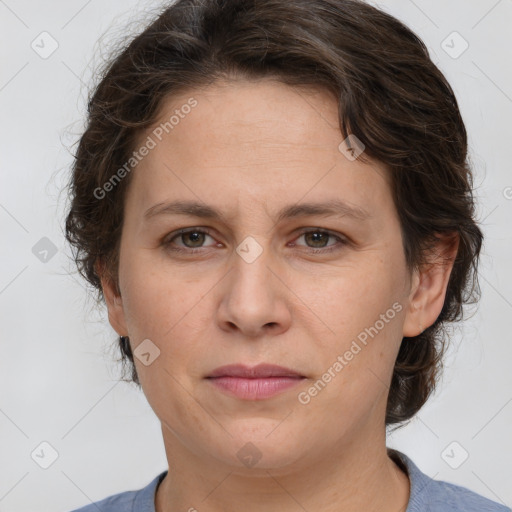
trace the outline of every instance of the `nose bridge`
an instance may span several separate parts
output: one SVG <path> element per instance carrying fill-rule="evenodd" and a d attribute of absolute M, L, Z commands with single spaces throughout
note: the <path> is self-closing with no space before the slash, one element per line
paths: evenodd
<path fill-rule="evenodd" d="M 269 269 L 272 264 L 272 259 L 270 238 L 266 237 L 249 235 L 236 247 L 233 259 L 233 272 L 231 285 L 235 294 L 240 293 L 244 299 L 248 304 L 252 302 L 250 295 L 256 296 L 262 305 L 261 301 L 271 299 L 272 292 L 275 292 L 271 278 L 272 274 Z"/>
<path fill-rule="evenodd" d="M 275 265 L 269 237 L 251 235 L 246 237 L 235 249 L 231 269 L 219 312 L 220 321 L 236 327 L 247 334 L 256 335 L 269 326 L 275 329 L 279 325 L 283 328 L 287 326 L 289 314 L 286 307 L 281 283 L 273 274 L 271 268 Z"/>

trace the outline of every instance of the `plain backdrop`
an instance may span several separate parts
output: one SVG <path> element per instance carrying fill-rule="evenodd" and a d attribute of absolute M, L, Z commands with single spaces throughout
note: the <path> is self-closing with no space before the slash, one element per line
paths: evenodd
<path fill-rule="evenodd" d="M 159 423 L 141 391 L 119 380 L 115 334 L 107 322 L 105 311 L 96 311 L 84 283 L 73 269 L 63 234 L 67 182 L 72 151 L 83 124 L 87 94 L 93 72 L 112 43 L 128 32 L 136 34 L 164 3 L 132 0 L 54 0 L 48 1 L 0 0 L 0 66 L 1 151 L 0 224 L 2 233 L 0 279 L 0 512 L 64 512 L 125 490 L 141 488 L 167 467 Z M 481 225 L 486 237 L 481 262 L 482 300 L 474 315 L 455 333 L 445 363 L 444 378 L 437 392 L 411 423 L 389 436 L 388 444 L 408 454 L 425 474 L 462 485 L 496 501 L 512 506 L 512 371 L 512 346 L 509 321 L 512 317 L 512 175 L 510 166 L 512 98 L 512 0 L 388 0 L 378 5 L 405 22 L 425 41 L 433 58 L 455 90 L 469 135 Z"/>

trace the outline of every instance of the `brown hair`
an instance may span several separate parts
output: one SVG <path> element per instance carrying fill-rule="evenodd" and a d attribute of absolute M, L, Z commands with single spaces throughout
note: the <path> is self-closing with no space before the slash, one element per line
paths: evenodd
<path fill-rule="evenodd" d="M 343 139 L 351 133 L 365 144 L 365 155 L 389 166 L 393 197 L 400 218 L 405 257 L 410 270 L 421 266 L 438 235 L 457 233 L 460 241 L 442 310 L 435 323 L 415 338 L 404 338 L 396 361 L 387 403 L 386 426 L 408 420 L 421 408 L 435 388 L 447 336 L 446 323 L 462 319 L 462 305 L 476 302 L 479 297 L 477 266 L 483 235 L 475 222 L 471 172 L 467 157 L 467 135 L 453 91 L 440 70 L 432 63 L 424 43 L 400 21 L 386 13 L 359 0 L 180 0 L 166 7 L 152 23 L 108 61 L 89 99 L 87 124 L 76 151 L 70 183 L 71 205 L 66 221 L 66 236 L 80 272 L 97 291 L 99 301 L 104 299 L 98 274 L 99 262 L 116 285 L 124 199 L 131 173 L 102 197 L 97 193 L 131 157 L 138 136 L 156 121 L 163 98 L 228 78 L 275 78 L 290 86 L 317 86 L 336 95 L 340 129 Z M 139 383 L 129 344 L 120 342 L 123 364 L 129 361 L 132 382 Z"/>

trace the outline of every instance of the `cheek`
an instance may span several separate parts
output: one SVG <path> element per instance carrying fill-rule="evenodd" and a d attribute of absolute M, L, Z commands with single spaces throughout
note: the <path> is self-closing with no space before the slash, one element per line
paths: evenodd
<path fill-rule="evenodd" d="M 402 336 L 403 312 L 406 308 L 401 294 L 403 277 L 400 269 L 394 268 L 396 259 L 400 260 L 400 254 L 383 258 L 380 253 L 379 257 L 368 258 L 365 264 L 354 265 L 339 272 L 336 278 L 322 280 L 310 288 L 308 299 L 312 299 L 312 309 L 317 312 L 322 322 L 316 322 L 319 330 L 315 333 L 310 333 L 321 357 L 318 366 L 319 372 L 329 372 L 335 376 L 329 386 L 330 392 L 325 393 L 325 399 L 336 402 L 342 397 L 354 399 L 361 394 L 377 396 L 383 389 L 384 383 L 390 378 Z"/>
<path fill-rule="evenodd" d="M 351 428 L 347 419 L 348 412 L 354 425 L 362 424 L 377 404 L 382 404 L 383 396 L 387 392 L 401 339 L 401 329 L 403 305 L 397 300 L 398 288 L 391 279 L 383 278 L 381 269 L 358 273 L 354 268 L 349 277 L 340 277 L 337 284 L 329 287 L 323 304 L 318 303 L 321 318 L 335 333 L 329 332 L 329 336 L 321 336 L 316 333 L 312 333 L 316 354 L 321 354 L 316 365 L 317 375 L 306 392 L 308 396 L 302 396 L 303 400 L 310 398 L 312 409 L 321 417 L 325 416 L 325 411 L 329 410 L 334 423 L 340 428 Z"/>
<path fill-rule="evenodd" d="M 381 314 L 385 314 L 388 309 L 392 307 L 393 303 L 402 299 L 401 290 L 402 277 L 397 274 L 389 260 L 387 262 L 381 258 L 368 258 L 367 262 L 340 269 L 339 273 L 311 283 L 306 294 L 307 302 L 328 326 L 335 336 L 345 338 L 356 335 L 357 331 L 373 325 Z"/>
<path fill-rule="evenodd" d="M 159 266 L 145 257 L 142 251 L 132 258 L 125 258 L 124 265 L 119 272 L 128 278 L 124 281 L 123 294 L 123 306 L 128 329 L 131 334 L 133 343 L 138 345 L 142 340 L 149 339 L 157 346 L 160 352 L 154 367 L 160 370 L 162 380 L 172 387 L 169 375 L 165 373 L 164 367 L 173 375 L 191 371 L 208 342 L 209 337 L 201 334 L 212 326 L 211 312 L 208 308 L 208 297 L 218 278 L 210 273 L 199 277 L 188 269 L 187 276 L 184 270 L 174 266 Z M 153 364 L 148 367 L 138 364 L 137 368 L 141 381 L 145 379 L 152 380 L 157 378 L 146 374 L 148 369 L 153 369 Z M 163 385 L 155 380 L 151 385 L 158 386 Z M 194 277 L 188 278 L 188 273 Z"/>
<path fill-rule="evenodd" d="M 155 257 L 151 250 L 135 250 L 127 253 L 125 258 L 120 266 L 120 275 L 123 279 L 123 305 L 128 324 L 135 332 L 143 331 L 156 337 L 161 337 L 163 333 L 168 332 L 199 303 L 207 288 L 207 283 L 203 280 L 199 282 L 183 278 L 184 270 L 179 267 L 165 264 L 164 260 Z"/>

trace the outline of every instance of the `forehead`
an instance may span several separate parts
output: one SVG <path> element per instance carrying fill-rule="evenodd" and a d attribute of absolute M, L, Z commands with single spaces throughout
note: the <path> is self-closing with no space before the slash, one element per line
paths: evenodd
<path fill-rule="evenodd" d="M 154 146 L 136 167 L 129 194 L 141 208 L 148 208 L 160 202 L 186 197 L 217 204 L 224 202 L 226 212 L 230 203 L 240 209 L 249 209 L 257 204 L 265 205 L 270 213 L 280 210 L 278 206 L 303 200 L 312 201 L 336 197 L 354 206 L 369 205 L 390 200 L 386 168 L 377 162 L 363 163 L 359 160 L 349 160 L 338 148 L 343 139 L 338 124 L 338 106 L 334 97 L 321 89 L 296 88 L 271 80 L 221 82 L 168 98 L 161 106 L 158 120 L 143 134 L 142 142 L 152 139 Z"/>

